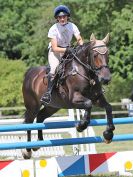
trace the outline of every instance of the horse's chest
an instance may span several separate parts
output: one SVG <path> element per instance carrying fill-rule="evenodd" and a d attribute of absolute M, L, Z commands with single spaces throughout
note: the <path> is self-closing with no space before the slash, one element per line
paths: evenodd
<path fill-rule="evenodd" d="M 52 107 L 61 108 L 66 108 L 68 109 L 72 108 L 72 105 L 69 99 L 69 97 L 68 92 L 65 90 L 66 89 L 61 86 L 57 88 L 52 92 L 52 97 L 50 105 L 52 105 Z"/>
<path fill-rule="evenodd" d="M 94 102 L 98 100 L 99 98 L 103 93 L 101 86 L 96 84 L 96 85 L 90 87 L 90 89 L 88 91 L 88 97 Z"/>

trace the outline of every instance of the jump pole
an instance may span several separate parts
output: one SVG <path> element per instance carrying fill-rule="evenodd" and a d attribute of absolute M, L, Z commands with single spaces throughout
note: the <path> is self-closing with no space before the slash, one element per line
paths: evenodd
<path fill-rule="evenodd" d="M 92 159 L 99 160 L 99 155 L 101 156 L 102 162 L 103 160 L 103 155 L 105 158 L 104 160 L 107 160 L 107 158 L 108 154 L 92 154 L 79 156 L 65 157 L 59 157 L 49 160 L 54 160 L 47 170 L 43 169 L 36 169 L 36 173 L 38 177 L 42 177 L 42 173 L 43 174 L 47 177 L 51 176 L 56 177 L 75 175 L 82 174 L 94 174 L 96 173 L 118 171 L 125 170 L 126 166 L 128 171 L 131 163 L 132 166 L 133 158 L 133 152 L 119 152 L 115 153 L 109 153 L 109 157 L 108 162 L 103 162 L 102 166 L 100 163 L 100 170 L 98 166 L 95 170 L 92 166 L 92 162 L 90 160 L 95 161 Z M 103 138 L 99 136 L 94 137 L 75 138 L 61 139 L 50 140 L 40 141 L 26 142 L 6 143 L 1 143 L 0 146 L 0 150 L 17 149 L 29 148 L 38 147 L 42 147 L 61 146 L 66 145 L 94 143 L 100 143 L 105 142 Z M 20 131 L 27 130 L 53 129 L 64 128 L 68 128 L 75 127 L 76 123 L 79 123 L 76 121 L 65 121 L 61 122 L 55 122 L 36 124 L 37 123 L 31 124 L 24 124 L 0 126 L 0 132 Z M 70 172 L 70 168 L 68 168 L 68 173 L 67 175 L 67 170 L 63 171 L 62 170 L 57 175 L 57 166 L 58 166 L 63 164 L 63 168 L 65 162 L 68 167 L 67 163 L 71 161 L 73 162 L 75 160 L 76 164 L 77 164 L 76 169 L 84 169 L 85 173 L 79 171 L 78 174 L 75 171 L 75 163 L 74 164 L 74 168 L 73 168 L 72 164 L 68 164 L 71 165 L 74 170 L 74 171 Z M 114 135 L 112 142 L 123 141 L 128 141 L 133 140 L 133 134 L 122 134 L 120 135 Z M 117 118 L 113 119 L 114 124 L 132 124 L 133 122 L 133 117 L 126 117 L 124 118 Z M 106 125 L 107 123 L 106 119 L 99 119 L 97 120 L 91 120 L 90 126 L 97 126 Z M 20 173 L 25 172 L 31 176 L 33 172 L 29 170 L 31 169 L 27 170 L 27 166 L 26 165 L 26 170 L 20 171 L 21 168 L 23 163 L 23 161 L 19 168 Z M 8 167 L 7 174 L 3 176 L 9 177 L 12 173 L 12 165 L 11 167 L 11 172 Z M 56 171 L 52 170 L 53 173 L 52 175 L 49 175 L 48 172 L 51 172 L 51 165 L 53 170 L 54 166 Z M 60 162 L 62 163 L 55 164 L 55 159 L 57 159 L 56 161 Z M 114 169 L 112 169 L 112 161 L 114 165 Z M 38 163 L 44 165 L 44 161 L 43 159 L 42 161 L 43 163 Z M 30 169 L 31 167 L 31 161 L 26 161 L 30 163 Z M 83 162 L 82 167 L 84 168 L 81 168 L 81 161 Z M 33 165 L 33 171 L 36 167 L 34 166 Z M 18 165 L 18 161 L 17 161 L 12 163 L 17 163 Z M 79 166 L 78 166 L 77 162 L 79 162 Z M 63 163 L 63 158 L 65 159 Z M 88 165 L 88 161 L 89 159 L 89 164 Z M 32 161 L 32 165 L 34 164 Z M 42 170 L 41 172 L 40 174 L 40 170 Z M 91 157 L 94 156 L 94 158 Z M 8 174 L 9 176 L 6 175 Z M 20 176 L 22 175 L 21 173 Z"/>
<path fill-rule="evenodd" d="M 43 147 L 60 146 L 68 145 L 79 144 L 85 144 L 90 143 L 88 144 L 95 143 L 103 143 L 104 141 L 103 137 L 97 136 L 96 137 L 92 137 L 76 138 L 70 138 L 60 139 L 46 140 L 40 141 L 24 142 L 8 143 L 1 143 L 0 146 L 0 150 L 19 149 L 28 148 Z M 129 141 L 133 140 L 133 134 L 123 134 L 121 135 L 114 135 L 113 139 L 112 140 L 113 142 L 122 141 Z"/>
<path fill-rule="evenodd" d="M 62 121 L 60 122 L 49 122 L 28 124 L 24 124 L 8 125 L 4 125 L 0 126 L 0 132 L 4 132 L 19 131 L 33 130 L 50 129 L 68 128 L 71 128 L 76 126 L 76 124 L 80 121 Z M 123 118 L 114 118 L 113 120 L 114 124 L 132 124 L 133 122 L 133 117 L 125 117 Z M 91 120 L 89 125 L 87 126 L 103 126 L 107 125 L 107 120 L 105 119 L 95 119 Z"/>

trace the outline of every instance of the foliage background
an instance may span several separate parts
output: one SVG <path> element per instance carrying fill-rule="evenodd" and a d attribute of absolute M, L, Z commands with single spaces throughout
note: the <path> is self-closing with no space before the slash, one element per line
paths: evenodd
<path fill-rule="evenodd" d="M 47 37 L 48 30 L 55 21 L 53 17 L 53 11 L 55 7 L 60 4 L 66 4 L 71 10 L 71 20 L 78 26 L 85 41 L 89 40 L 92 31 L 98 39 L 103 39 L 108 32 L 110 33 L 110 41 L 109 45 L 110 53 L 110 66 L 112 73 L 112 81 L 109 86 L 106 87 L 106 95 L 111 102 L 120 101 L 120 98 L 129 97 L 133 88 L 133 31 L 132 27 L 133 23 L 133 1 L 127 0 L 89 0 L 46 0 L 7 0 L 0 0 L 0 27 L 1 25 L 0 34 L 0 106 L 15 106 L 23 104 L 21 88 L 24 74 L 27 68 L 32 66 L 43 65 L 47 63 L 47 47 L 49 41 Z"/>

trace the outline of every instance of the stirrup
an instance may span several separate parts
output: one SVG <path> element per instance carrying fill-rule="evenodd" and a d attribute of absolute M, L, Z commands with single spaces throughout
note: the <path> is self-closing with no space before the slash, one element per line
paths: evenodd
<path fill-rule="evenodd" d="M 50 92 L 46 92 L 44 95 L 43 97 L 42 95 L 42 99 L 41 97 L 40 101 L 43 105 L 44 103 L 49 104 L 51 101 L 51 96 Z"/>

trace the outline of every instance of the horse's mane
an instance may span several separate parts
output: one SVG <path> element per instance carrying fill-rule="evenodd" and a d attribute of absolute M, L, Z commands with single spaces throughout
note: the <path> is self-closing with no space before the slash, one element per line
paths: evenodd
<path fill-rule="evenodd" d="M 90 51 L 90 46 L 91 42 L 90 41 L 88 42 L 83 43 L 83 45 L 78 45 L 74 46 L 74 48 L 76 51 L 77 52 L 81 52 L 81 50 L 84 50 L 89 49 Z"/>
<path fill-rule="evenodd" d="M 91 47 L 91 42 L 89 41 L 90 42 L 86 42 L 82 45 L 75 45 L 71 46 L 73 53 L 74 54 L 70 53 L 72 52 L 65 52 L 62 58 L 63 59 L 67 59 L 65 58 L 70 59 L 75 56 L 72 55 L 75 54 L 76 55 L 80 55 L 81 53 L 86 51 L 87 48 L 89 52 Z"/>

